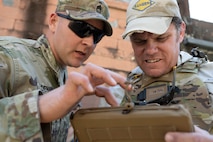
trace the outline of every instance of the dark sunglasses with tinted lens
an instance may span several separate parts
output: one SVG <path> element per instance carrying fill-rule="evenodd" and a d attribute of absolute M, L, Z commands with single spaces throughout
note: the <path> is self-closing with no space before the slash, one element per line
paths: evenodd
<path fill-rule="evenodd" d="M 60 14 L 62 13 L 57 13 L 58 16 L 70 20 L 70 22 L 68 26 L 70 30 L 72 30 L 75 34 L 81 38 L 88 37 L 92 35 L 93 35 L 94 44 L 96 44 L 101 40 L 104 35 L 105 35 L 103 31 L 85 22 L 80 20 L 76 20 L 72 18 L 68 15 Z"/>

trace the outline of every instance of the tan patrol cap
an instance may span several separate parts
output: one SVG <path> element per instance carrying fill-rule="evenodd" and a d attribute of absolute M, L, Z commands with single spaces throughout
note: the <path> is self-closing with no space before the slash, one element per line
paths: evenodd
<path fill-rule="evenodd" d="M 177 17 L 181 18 L 181 16 L 178 4 L 176 0 L 132 0 L 129 4 L 127 11 L 126 28 L 124 33 L 123 34 L 123 38 L 135 32 L 144 32 L 144 31 L 156 34 L 162 34 L 166 32 L 170 25 L 173 17 Z"/>

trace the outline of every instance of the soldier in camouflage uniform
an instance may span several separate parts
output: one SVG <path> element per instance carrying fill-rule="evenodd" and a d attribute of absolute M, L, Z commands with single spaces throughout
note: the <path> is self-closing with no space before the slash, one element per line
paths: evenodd
<path fill-rule="evenodd" d="M 127 93 L 131 96 L 130 97 L 126 96 L 124 90 L 119 87 L 112 87 L 112 91 L 117 98 L 122 98 L 120 100 L 122 104 L 128 101 L 133 101 L 135 105 L 159 104 L 164 105 L 183 104 L 188 108 L 192 116 L 194 124 L 197 125 L 196 130 L 204 132 L 200 128 L 204 129 L 213 134 L 213 107 L 212 103 L 213 85 L 213 72 L 212 74 L 213 63 L 208 61 L 207 57 L 196 49 L 193 50 L 192 55 L 189 54 L 180 50 L 180 43 L 184 40 L 186 26 L 181 17 L 178 5 L 176 0 L 132 0 L 129 5 L 127 11 L 127 24 L 123 36 L 123 38 L 129 37 L 133 48 L 136 61 L 138 66 L 129 73 L 126 80 L 132 85 L 133 90 Z M 210 140 L 213 141 L 213 136 L 206 132 L 205 133 L 202 138 L 206 141 Z M 187 142 L 195 140 L 192 136 L 190 139 L 182 139 L 182 141 L 187 141 Z M 169 141 L 168 135 L 167 140 Z M 175 137 L 174 141 L 177 140 Z"/>
<path fill-rule="evenodd" d="M 23 141 L 30 142 L 66 142 L 69 125 L 69 115 L 71 110 L 76 106 L 83 96 L 94 94 L 101 97 L 105 97 L 108 102 L 113 106 L 117 104 L 113 96 L 109 94 L 107 88 L 98 85 L 106 83 L 112 86 L 118 83 L 125 88 L 125 78 L 119 75 L 90 63 L 86 65 L 81 72 L 73 72 L 67 73 L 66 66 L 79 67 L 91 54 L 102 37 L 112 35 L 112 28 L 107 20 L 109 16 L 108 8 L 106 4 L 103 0 L 59 0 L 56 11 L 49 16 L 49 30 L 44 34 L 40 36 L 37 40 L 23 39 L 12 37 L 0 37 L 0 126 L 0 141 L 15 142 L 19 142 Z"/>

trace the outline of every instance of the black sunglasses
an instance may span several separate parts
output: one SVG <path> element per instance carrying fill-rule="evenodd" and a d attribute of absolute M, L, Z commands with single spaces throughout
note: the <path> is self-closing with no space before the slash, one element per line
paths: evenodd
<path fill-rule="evenodd" d="M 72 18 L 68 15 L 60 14 L 62 13 L 57 13 L 58 16 L 66 19 L 70 20 L 70 22 L 68 26 L 70 30 L 72 30 L 75 34 L 81 38 L 88 37 L 92 35 L 93 35 L 94 44 L 96 44 L 101 40 L 104 35 L 105 35 L 103 31 L 85 22 L 80 20 L 76 20 Z"/>

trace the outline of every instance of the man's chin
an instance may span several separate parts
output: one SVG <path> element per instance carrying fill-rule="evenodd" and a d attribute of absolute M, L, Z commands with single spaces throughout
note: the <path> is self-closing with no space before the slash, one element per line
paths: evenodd
<path fill-rule="evenodd" d="M 164 74 L 158 70 L 153 70 L 149 71 L 151 70 L 145 72 L 144 70 L 145 73 L 147 76 L 156 78 L 162 76 Z"/>
<path fill-rule="evenodd" d="M 67 66 L 77 68 L 81 66 L 82 66 L 83 63 L 81 62 L 74 62 L 76 63 L 71 63 Z"/>

